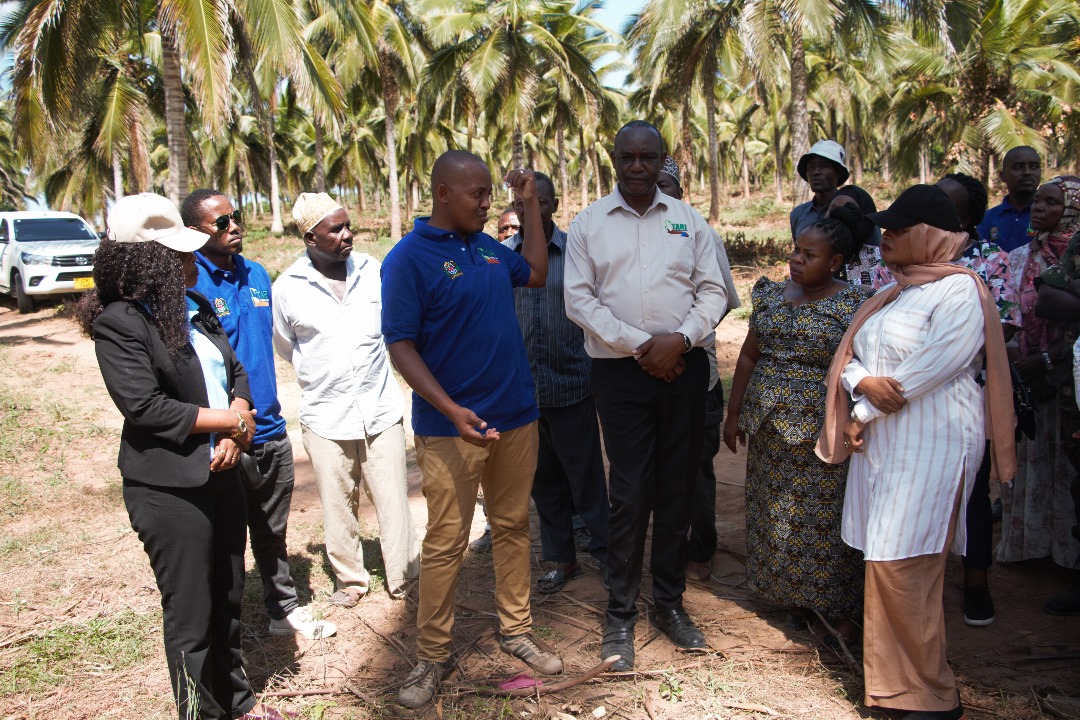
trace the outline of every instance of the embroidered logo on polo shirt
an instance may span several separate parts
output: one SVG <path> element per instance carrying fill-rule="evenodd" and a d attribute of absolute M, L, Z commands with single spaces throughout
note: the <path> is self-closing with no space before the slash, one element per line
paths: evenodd
<path fill-rule="evenodd" d="M 252 303 L 254 307 L 269 307 L 270 303 L 268 290 L 249 287 Z"/>
<path fill-rule="evenodd" d="M 224 298 L 218 297 L 213 300 L 213 305 L 215 313 L 218 317 L 222 317 L 232 314 Z"/>
<path fill-rule="evenodd" d="M 457 267 L 453 261 L 449 260 L 443 263 L 443 269 L 444 271 L 450 279 L 456 279 L 462 276 L 462 272 Z"/>
<path fill-rule="evenodd" d="M 477 252 L 480 256 L 484 258 L 488 264 L 500 264 L 500 262 L 491 251 L 487 250 L 483 248 L 478 248 Z"/>
<path fill-rule="evenodd" d="M 665 221 L 665 227 L 667 234 L 678 235 L 685 237 L 689 237 L 688 228 L 686 224 L 682 223 L 675 223 L 671 221 Z"/>

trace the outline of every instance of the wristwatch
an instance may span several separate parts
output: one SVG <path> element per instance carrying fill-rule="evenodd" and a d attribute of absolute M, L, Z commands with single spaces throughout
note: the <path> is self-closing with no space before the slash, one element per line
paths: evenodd
<path fill-rule="evenodd" d="M 682 336 L 684 345 L 684 354 L 688 352 L 693 348 L 693 344 L 689 338 L 685 333 L 678 333 Z"/>
<path fill-rule="evenodd" d="M 1044 364 L 1046 370 L 1049 371 L 1054 369 L 1054 364 L 1048 352 L 1043 352 L 1041 354 Z"/>
<path fill-rule="evenodd" d="M 235 413 L 238 419 L 237 429 L 232 433 L 231 437 L 235 439 L 245 436 L 248 431 L 248 425 L 242 413 L 234 410 Z"/>
<path fill-rule="evenodd" d="M 849 416 L 850 420 L 855 422 L 859 422 L 859 419 L 856 412 L 855 408 L 853 407 L 851 411 Z"/>

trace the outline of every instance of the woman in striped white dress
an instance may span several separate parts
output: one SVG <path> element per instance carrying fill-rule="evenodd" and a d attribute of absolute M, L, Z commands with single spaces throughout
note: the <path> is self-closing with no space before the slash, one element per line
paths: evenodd
<path fill-rule="evenodd" d="M 945 560 L 950 549 L 963 554 L 966 544 L 964 509 L 983 455 L 988 426 L 993 431 L 995 468 L 1009 477 L 1015 472 L 1015 453 L 1011 462 L 1013 423 L 998 421 L 1012 414 L 1010 383 L 999 314 L 986 286 L 970 271 L 950 263 L 967 241 L 951 200 L 937 187 L 922 185 L 907 189 L 888 210 L 869 217 L 884 228 L 881 251 L 897 281 L 863 305 L 840 346 L 830 372 L 826 423 L 818 445 L 819 456 L 832 463 L 851 457 L 842 528 L 842 539 L 865 554 L 864 653 L 866 704 L 911 711 L 909 720 L 956 720 L 963 717 L 955 680 L 946 660 L 942 597 Z M 987 351 L 988 388 L 993 426 L 988 420 L 982 391 L 975 381 L 985 347 Z"/>

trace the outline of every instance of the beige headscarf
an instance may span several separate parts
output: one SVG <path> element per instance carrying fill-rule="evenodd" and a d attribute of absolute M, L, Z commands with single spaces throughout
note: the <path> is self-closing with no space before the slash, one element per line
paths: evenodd
<path fill-rule="evenodd" d="M 895 285 L 876 294 L 864 303 L 854 317 L 837 350 L 828 373 L 825 422 L 814 452 L 825 462 L 838 464 L 850 458 L 850 450 L 843 445 L 845 427 L 849 420 L 848 398 L 841 385 L 841 374 L 853 356 L 853 342 L 855 335 L 866 320 L 898 297 L 903 287 L 923 285 L 957 273 L 967 274 L 975 278 L 983 310 L 984 320 L 983 326 L 987 374 L 985 419 L 988 437 L 991 441 L 992 476 L 1003 482 L 1011 481 L 1016 475 L 1015 422 L 1011 378 L 999 312 L 983 280 L 971 270 L 949 262 L 969 240 L 966 233 L 949 232 L 926 224 L 916 224 L 906 236 L 907 244 L 893 248 L 898 255 L 906 259 L 903 265 L 888 264 L 896 279 Z"/>
<path fill-rule="evenodd" d="M 292 216 L 297 223 L 299 230 L 302 235 L 307 233 L 323 219 L 342 206 L 327 193 L 301 193 L 297 198 L 292 211 Z"/>

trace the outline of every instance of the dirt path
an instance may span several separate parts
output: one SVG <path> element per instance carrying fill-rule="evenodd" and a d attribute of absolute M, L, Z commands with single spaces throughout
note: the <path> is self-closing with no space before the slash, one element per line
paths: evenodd
<path fill-rule="evenodd" d="M 161 649 L 159 600 L 149 567 L 123 510 L 115 458 L 120 419 L 100 381 L 92 344 L 50 308 L 22 317 L 7 303 L 0 307 L 0 382 L 11 424 L 0 448 L 0 718 L 169 718 L 169 685 Z M 493 578 L 490 555 L 467 555 L 457 597 L 458 609 L 454 640 L 463 657 L 439 704 L 416 714 L 415 718 L 596 717 L 656 718 L 832 718 L 883 717 L 861 706 L 859 677 L 816 641 L 822 630 L 788 627 L 784 612 L 758 599 L 745 587 L 743 493 L 745 456 L 722 449 L 716 460 L 719 546 L 711 582 L 690 585 L 685 604 L 706 632 L 711 652 L 700 656 L 678 653 L 643 620 L 637 628 L 639 673 L 584 685 L 540 700 L 506 700 L 475 696 L 467 688 L 502 680 L 524 669 L 499 652 L 494 636 Z M 393 689 L 414 660 L 415 603 L 391 601 L 380 586 L 352 612 L 330 607 L 326 601 L 332 587 L 323 556 L 319 499 L 295 419 L 298 394 L 290 368 L 279 365 L 279 387 L 297 459 L 297 482 L 290 528 L 291 561 L 301 594 L 340 626 L 339 636 L 315 643 L 268 636 L 258 580 L 250 562 L 245 598 L 245 652 L 252 681 L 260 690 L 278 692 L 338 689 L 343 693 L 283 699 L 281 704 L 310 718 L 412 717 L 391 702 Z M 1044 597 L 1068 588 L 1069 576 L 1045 561 L 995 567 L 990 571 L 998 620 L 987 629 L 968 628 L 961 619 L 960 563 L 949 562 L 945 599 L 950 658 L 961 679 L 969 718 L 1042 718 L 1036 696 L 1080 690 L 1080 618 L 1053 618 L 1040 610 Z M 557 595 L 533 597 L 536 632 L 564 655 L 569 673 L 583 672 L 596 662 L 605 594 L 594 568 Z M 732 368 L 746 325 L 729 318 L 717 333 L 720 362 Z M 379 572 L 377 526 L 371 504 L 363 497 L 360 514 L 368 531 L 365 549 L 370 569 Z M 417 529 L 422 533 L 427 516 L 415 464 L 410 462 L 410 503 Z M 131 651 L 113 648 L 97 659 L 102 635 L 131 642 Z M 57 649 L 65 632 L 77 639 L 65 654 Z M 473 537 L 482 532 L 482 514 L 474 518 Z M 540 554 L 534 522 L 534 552 Z"/>

